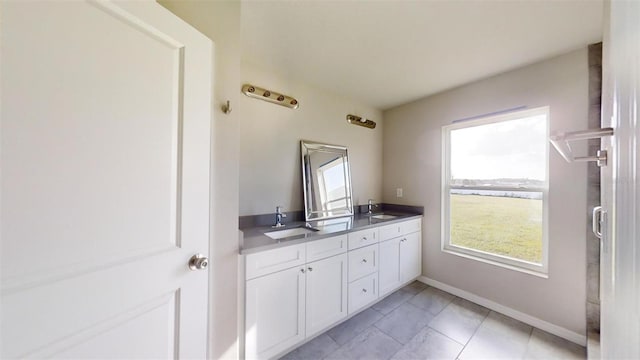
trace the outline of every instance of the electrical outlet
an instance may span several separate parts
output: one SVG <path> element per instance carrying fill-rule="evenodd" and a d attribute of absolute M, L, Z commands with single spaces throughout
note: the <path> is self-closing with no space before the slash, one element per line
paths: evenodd
<path fill-rule="evenodd" d="M 397 188 L 396 191 L 396 196 L 399 198 L 403 197 L 403 189 L 401 188 Z"/>

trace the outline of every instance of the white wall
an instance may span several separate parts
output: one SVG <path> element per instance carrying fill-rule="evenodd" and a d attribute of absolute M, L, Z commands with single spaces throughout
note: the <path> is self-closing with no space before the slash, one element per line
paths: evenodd
<path fill-rule="evenodd" d="M 165 1 L 160 3 L 214 41 L 214 88 L 212 130 L 212 195 L 210 265 L 211 263 L 209 323 L 210 337 L 209 359 L 238 359 L 238 312 L 240 308 L 238 301 L 238 146 L 239 141 L 238 124 L 241 112 L 235 111 L 227 115 L 220 110 L 220 105 L 227 100 L 231 101 L 232 106 L 237 106 L 241 94 L 239 90 L 240 78 L 240 1 Z"/>
<path fill-rule="evenodd" d="M 455 120 L 525 105 L 529 108 L 550 105 L 550 131 L 587 129 L 588 90 L 587 48 L 470 84 L 385 111 L 383 198 L 385 202 L 425 206 L 423 241 L 423 274 L 427 277 L 485 298 L 582 335 L 585 334 L 585 294 L 586 164 L 567 164 L 554 150 L 550 147 L 549 232 L 549 278 L 546 279 L 441 252 L 441 127 Z M 398 186 L 404 188 L 404 198 L 396 198 L 395 190 Z"/>
<path fill-rule="evenodd" d="M 347 146 L 351 165 L 354 204 L 364 204 L 370 198 L 380 200 L 382 188 L 382 144 L 383 124 L 381 111 L 338 95 L 262 70 L 244 61 L 241 69 L 243 82 L 295 97 L 301 105 L 295 110 L 242 95 L 238 106 L 242 108 L 240 123 L 240 215 L 249 215 L 273 213 L 278 205 L 284 206 L 285 211 L 304 210 L 303 199 L 301 165 L 299 144 L 302 139 Z M 371 129 L 352 125 L 346 122 L 346 114 L 353 114 L 377 121 L 377 128 Z"/>

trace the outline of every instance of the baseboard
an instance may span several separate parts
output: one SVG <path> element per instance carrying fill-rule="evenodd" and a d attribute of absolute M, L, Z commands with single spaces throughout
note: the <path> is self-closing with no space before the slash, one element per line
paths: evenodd
<path fill-rule="evenodd" d="M 423 276 L 420 276 L 417 280 L 426 284 L 447 292 L 475 303 L 497 312 L 513 318 L 527 324 L 582 346 L 586 346 L 587 342 L 586 336 L 537 318 L 479 296 L 466 291 Z"/>

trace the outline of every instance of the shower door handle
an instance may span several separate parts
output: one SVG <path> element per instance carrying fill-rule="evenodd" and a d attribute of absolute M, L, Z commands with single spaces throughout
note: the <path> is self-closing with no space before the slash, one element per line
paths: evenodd
<path fill-rule="evenodd" d="M 605 212 L 602 207 L 603 206 L 598 206 L 593 208 L 592 215 L 592 230 L 595 236 L 599 238 L 600 239 L 602 239 L 602 227 L 603 215 Z"/>

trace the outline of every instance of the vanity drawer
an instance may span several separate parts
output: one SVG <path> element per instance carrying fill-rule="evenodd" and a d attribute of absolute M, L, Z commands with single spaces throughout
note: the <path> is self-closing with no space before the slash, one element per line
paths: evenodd
<path fill-rule="evenodd" d="M 378 230 L 377 228 L 368 229 L 354 232 L 348 234 L 348 249 L 350 250 L 355 249 L 373 244 L 378 243 L 378 238 L 377 234 Z"/>
<path fill-rule="evenodd" d="M 361 309 L 377 299 L 378 297 L 378 274 L 374 273 L 349 284 L 348 312 L 350 314 L 355 312 Z"/>
<path fill-rule="evenodd" d="M 309 262 L 325 258 L 344 253 L 347 251 L 347 235 L 345 234 L 339 236 L 313 241 L 306 244 L 306 261 Z"/>
<path fill-rule="evenodd" d="M 402 228 L 401 223 L 396 223 L 388 225 L 382 226 L 379 229 L 379 233 L 380 241 L 383 241 L 398 237 L 402 235 Z"/>
<path fill-rule="evenodd" d="M 421 219 L 415 219 L 407 221 L 383 226 L 379 227 L 379 234 L 380 242 L 411 233 L 416 232 L 421 230 Z"/>
<path fill-rule="evenodd" d="M 269 250 L 247 255 L 245 260 L 246 262 L 246 278 L 247 280 L 289 268 L 305 264 L 306 260 L 305 254 L 306 252 L 306 244 L 293 245 L 271 250 Z"/>
<path fill-rule="evenodd" d="M 404 222 L 401 223 L 402 229 L 402 233 L 405 234 L 421 231 L 421 220 L 419 217 L 418 219 L 414 219 Z"/>
<path fill-rule="evenodd" d="M 378 271 L 379 261 L 379 247 L 377 243 L 366 247 L 351 251 L 348 254 L 348 266 L 349 282 L 356 280 L 370 274 Z"/>

